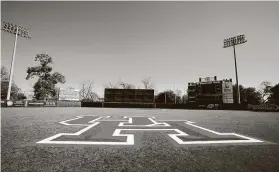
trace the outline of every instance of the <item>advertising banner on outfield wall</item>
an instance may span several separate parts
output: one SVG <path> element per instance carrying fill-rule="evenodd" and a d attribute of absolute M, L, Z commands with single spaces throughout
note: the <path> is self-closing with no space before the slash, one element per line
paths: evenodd
<path fill-rule="evenodd" d="M 56 107 L 57 106 L 57 102 L 53 101 L 28 101 L 28 106 L 31 107 Z"/>
<path fill-rule="evenodd" d="M 220 105 L 218 104 L 202 104 L 198 105 L 198 108 L 203 109 L 219 109 L 220 107 Z"/>
<path fill-rule="evenodd" d="M 56 107 L 57 106 L 57 102 L 53 101 L 46 101 L 45 103 L 44 101 L 44 106 L 47 107 Z"/>
<path fill-rule="evenodd" d="M 13 101 L 13 106 L 18 107 L 22 107 L 26 106 L 26 101 L 15 101 L 14 103 Z"/>
<path fill-rule="evenodd" d="M 223 81 L 222 86 L 223 104 L 224 103 L 233 103 L 233 86 L 232 82 L 228 81 Z"/>
<path fill-rule="evenodd" d="M 28 103 L 28 107 L 43 107 L 45 103 L 44 101 L 28 101 L 27 105 Z"/>

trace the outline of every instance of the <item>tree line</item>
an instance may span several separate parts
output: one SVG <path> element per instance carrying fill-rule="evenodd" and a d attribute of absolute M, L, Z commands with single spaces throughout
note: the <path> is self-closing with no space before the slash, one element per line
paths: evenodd
<path fill-rule="evenodd" d="M 7 97 L 8 88 L 9 82 L 9 73 L 6 67 L 5 66 L 1 66 L 1 100 L 5 100 Z M 26 97 L 22 91 L 15 83 L 16 82 L 12 82 L 11 89 L 11 94 L 10 99 L 14 101 L 18 100 L 22 100 L 26 99 Z"/>
<path fill-rule="evenodd" d="M 34 93 L 33 100 L 57 100 L 59 95 L 59 89 L 56 85 L 60 83 L 64 84 L 66 81 L 65 76 L 58 72 L 52 72 L 53 68 L 49 65 L 53 64 L 53 58 L 47 54 L 37 54 L 35 57 L 35 61 L 39 64 L 36 66 L 27 68 L 27 73 L 26 80 L 37 79 L 37 80 L 33 87 Z M 244 87 L 243 85 L 239 85 L 240 91 L 240 99 L 241 103 L 256 104 L 267 103 L 271 103 L 279 105 L 279 83 L 272 86 L 270 82 L 264 80 L 260 85 L 259 89 L 252 87 Z M 155 102 L 158 103 L 187 103 L 187 94 L 182 94 L 181 90 L 166 90 L 155 95 Z M 149 89 L 154 89 L 156 90 L 155 86 L 150 77 L 146 77 L 140 81 L 143 87 L 136 87 L 135 85 L 125 82 L 121 80 L 117 83 L 113 85 L 110 81 L 109 84 L 105 85 L 105 88 L 111 88 L 134 89 L 138 88 Z M 81 88 L 80 95 L 81 101 L 98 101 L 99 99 L 98 95 L 92 91 L 92 82 L 89 82 L 86 87 Z M 1 66 L 1 99 L 5 100 L 7 95 L 9 74 L 5 66 Z M 11 94 L 11 100 L 21 100 L 26 99 L 26 97 L 19 87 L 12 81 Z M 237 89 L 235 85 L 233 87 L 233 93 L 235 104 L 237 100 Z"/>

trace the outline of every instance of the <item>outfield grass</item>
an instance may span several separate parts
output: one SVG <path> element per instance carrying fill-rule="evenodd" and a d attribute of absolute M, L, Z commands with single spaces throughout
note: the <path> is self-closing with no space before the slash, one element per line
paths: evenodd
<path fill-rule="evenodd" d="M 160 172 L 167 171 L 201 171 L 210 172 L 223 171 L 275 172 L 279 171 L 279 113 L 269 113 L 238 111 L 178 110 L 167 110 L 153 109 L 149 110 L 133 109 L 77 108 L 5 108 L 1 110 L 1 143 L 2 150 L 1 165 L 2 171 L 9 172 L 25 171 L 36 172 L 65 171 L 69 172 L 110 171 L 128 172 L 132 171 L 156 171 Z M 39 145 L 34 142 L 36 142 L 61 132 L 76 132 L 84 127 L 78 126 L 64 126 L 58 123 L 58 122 L 76 117 L 79 115 L 90 115 L 105 116 L 109 115 L 124 116 L 155 116 L 167 119 L 187 119 L 207 128 L 221 132 L 234 132 L 273 142 L 278 144 L 264 145 L 215 146 L 177 147 L 171 143 L 159 133 L 143 133 L 141 136 L 141 146 L 122 147 L 96 146 L 92 147 L 88 146 L 69 145 L 51 146 Z"/>

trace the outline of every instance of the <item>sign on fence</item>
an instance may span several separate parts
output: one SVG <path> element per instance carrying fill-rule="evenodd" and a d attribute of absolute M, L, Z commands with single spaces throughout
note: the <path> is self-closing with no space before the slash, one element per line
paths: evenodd
<path fill-rule="evenodd" d="M 199 108 L 204 109 L 218 109 L 220 105 L 218 104 L 201 104 L 203 105 L 198 105 Z"/>
<path fill-rule="evenodd" d="M 33 107 L 40 107 L 44 106 L 44 102 L 42 101 L 28 101 L 28 106 Z"/>
<path fill-rule="evenodd" d="M 15 101 L 13 104 L 13 106 L 20 107 L 24 107 L 25 105 L 25 101 Z"/>
<path fill-rule="evenodd" d="M 57 106 L 57 102 L 51 101 L 46 101 L 44 105 L 45 106 L 47 106 L 52 107 Z"/>
<path fill-rule="evenodd" d="M 251 110 L 264 110 L 277 111 L 279 110 L 279 106 L 278 106 L 274 104 L 266 104 L 254 105 L 248 104 L 248 109 Z"/>
<path fill-rule="evenodd" d="M 8 107 L 81 107 L 81 102 L 75 101 L 41 101 L 43 100 L 38 101 L 34 100 L 30 101 L 26 100 L 21 100 L 23 101 L 16 101 L 12 102 L 12 105 Z M 5 101 L 1 101 L 1 107 L 6 107 L 7 106 Z"/>
<path fill-rule="evenodd" d="M 222 86 L 223 102 L 224 103 L 233 103 L 233 87 L 232 82 L 228 81 L 223 81 Z"/>

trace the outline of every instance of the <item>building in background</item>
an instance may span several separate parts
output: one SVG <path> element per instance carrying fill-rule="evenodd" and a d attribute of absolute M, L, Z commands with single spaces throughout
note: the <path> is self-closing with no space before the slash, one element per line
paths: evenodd
<path fill-rule="evenodd" d="M 58 99 L 60 100 L 75 101 L 79 101 L 80 99 L 80 90 L 70 87 L 66 88 L 60 88 L 59 91 Z"/>
<path fill-rule="evenodd" d="M 213 77 L 199 78 L 199 82 L 189 82 L 188 85 L 188 102 L 191 103 L 198 105 L 199 107 L 204 106 L 202 107 L 206 107 L 209 105 L 216 107 L 218 107 L 222 104 L 229 104 L 233 103 L 233 88 L 232 79 L 228 80 L 217 80 L 217 76 Z"/>
<path fill-rule="evenodd" d="M 105 91 L 104 98 L 104 102 L 126 102 L 147 103 L 153 103 L 154 101 L 154 89 L 116 89 L 106 88 Z"/>

